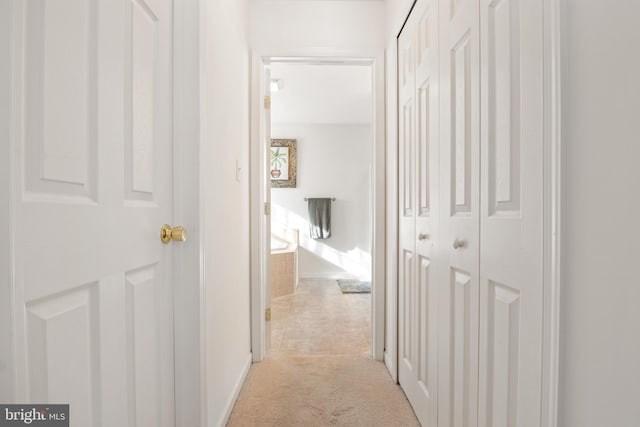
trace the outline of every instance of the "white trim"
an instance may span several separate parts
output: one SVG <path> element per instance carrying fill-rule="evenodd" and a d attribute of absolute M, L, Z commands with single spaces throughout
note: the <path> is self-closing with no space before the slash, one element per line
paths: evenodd
<path fill-rule="evenodd" d="M 249 354 L 246 359 L 243 366 L 241 373 L 234 386 L 233 391 L 230 395 L 224 407 L 224 413 L 222 417 L 216 425 L 219 426 L 225 426 L 228 422 L 243 385 L 246 379 L 252 364 L 252 360 L 253 356 Z"/>
<path fill-rule="evenodd" d="M 386 350 L 384 353 L 384 362 L 390 375 L 396 384 L 397 382 L 398 384 L 397 370 L 397 366 L 393 364 L 391 364 L 395 361 L 391 360 L 390 356 Z M 392 374 L 396 374 L 395 376 Z"/>
<path fill-rule="evenodd" d="M 359 49 L 355 50 L 323 48 L 286 49 L 274 51 L 252 50 L 251 99 L 251 145 L 250 149 L 251 221 L 251 282 L 252 344 L 253 360 L 257 362 L 263 359 L 265 351 L 265 325 L 262 314 L 266 304 L 262 283 L 265 277 L 262 262 L 262 224 L 264 196 L 261 191 L 265 184 L 260 157 L 262 151 L 261 138 L 261 85 L 263 64 L 273 58 L 303 58 L 318 61 L 327 61 L 338 60 L 346 62 L 367 60 L 372 67 L 374 102 L 374 144 L 373 156 L 375 183 L 372 228 L 372 357 L 377 360 L 382 360 L 384 351 L 385 264 L 384 260 L 385 250 L 385 164 L 384 151 L 385 147 L 384 92 L 384 52 L 376 49 Z"/>
<path fill-rule="evenodd" d="M 385 284 L 386 234 L 386 162 L 385 154 L 386 148 L 385 93 L 385 72 L 384 49 L 376 55 L 372 66 L 373 94 L 373 128 L 374 144 L 372 152 L 374 179 L 372 200 L 373 208 L 371 219 L 372 293 L 372 355 L 374 359 L 382 361 L 384 357 L 385 337 L 385 314 L 386 288 Z"/>
<path fill-rule="evenodd" d="M 386 327 L 385 362 L 394 381 L 398 382 L 398 297 L 398 258 L 399 236 L 398 213 L 398 131 L 397 50 L 397 40 L 395 36 L 387 50 L 387 84 L 386 88 L 387 104 L 386 118 L 387 128 L 387 175 L 386 179 L 387 207 L 387 250 L 385 263 L 387 271 L 386 310 Z"/>
<path fill-rule="evenodd" d="M 544 0 L 544 51 L 543 55 L 544 79 L 544 134 L 545 140 L 544 189 L 544 318 L 541 426 L 557 427 L 558 417 L 559 352 L 561 264 L 561 236 L 562 214 L 561 210 L 562 180 L 561 82 L 562 67 L 561 54 L 561 33 L 562 21 L 561 0 Z"/>
<path fill-rule="evenodd" d="M 0 99 L 2 103 L 0 107 L 0 133 L 0 161 L 4 163 L 0 167 L 0 206 L 4 206 L 0 212 L 0 234 L 5 237 L 0 245 L 0 325 L 0 334 L 3 344 L 0 348 L 0 366 L 5 366 L 0 371 L 0 401 L 6 403 L 15 402 L 16 377 L 14 368 L 15 354 L 15 338 L 13 331 L 15 322 L 14 295 L 13 224 L 13 178 L 12 151 L 13 141 L 11 128 L 12 114 L 12 88 L 13 52 L 12 54 L 13 28 L 12 21 L 13 17 L 12 2 L 7 1 L 0 4 L 0 57 L 2 61 L 0 68 Z"/>
<path fill-rule="evenodd" d="M 250 197 L 250 278 L 251 289 L 250 293 L 251 305 L 251 345 L 253 361 L 257 362 L 262 361 L 266 352 L 265 345 L 265 325 L 263 313 L 266 306 L 262 285 L 264 272 L 262 258 L 262 250 L 264 246 L 262 228 L 264 212 L 263 208 L 265 201 L 260 175 L 264 172 L 261 160 L 261 113 L 262 105 L 261 101 L 262 95 L 262 61 L 259 56 L 253 54 L 251 65 L 250 146 L 249 167 Z"/>
<path fill-rule="evenodd" d="M 25 328 L 25 321 L 24 317 L 17 308 L 17 301 L 24 300 L 22 287 L 18 286 L 19 276 L 21 272 L 18 268 L 22 263 L 16 250 L 16 230 L 18 214 L 18 207 L 21 195 L 22 178 L 19 173 L 21 158 L 21 150 L 20 145 L 23 129 L 22 115 L 23 107 L 22 90 L 24 83 L 24 76 L 22 72 L 24 65 L 23 49 L 24 37 L 17 23 L 22 23 L 24 18 L 24 5 L 19 2 L 12 2 L 10 33 L 11 42 L 9 63 L 11 64 L 10 75 L 11 82 L 9 122 L 9 158 L 10 212 L 10 276 L 12 322 L 11 328 L 13 351 L 12 350 L 13 402 L 25 401 L 27 395 L 26 384 L 19 379 L 26 378 L 27 368 L 27 354 L 24 350 L 26 346 L 24 333 L 15 333 Z"/>
<path fill-rule="evenodd" d="M 389 26 L 391 32 L 387 35 L 386 58 L 386 117 L 387 143 L 386 149 L 387 165 L 386 184 L 387 206 L 387 247 L 385 263 L 386 267 L 386 329 L 384 361 L 394 382 L 398 383 L 398 334 L 399 330 L 398 315 L 398 258 L 399 236 L 398 213 L 398 110 L 397 71 L 398 66 L 397 55 L 397 37 L 415 4 L 417 0 L 409 0 L 404 2 L 402 12 L 397 15 L 397 20 Z"/>
<path fill-rule="evenodd" d="M 206 228 L 204 218 L 206 218 L 205 205 L 205 186 L 208 182 L 205 171 L 207 166 L 200 155 L 198 161 L 198 213 L 199 223 L 198 238 L 200 242 L 198 258 L 199 268 L 199 302 L 198 306 L 199 312 L 199 349 L 200 392 L 199 396 L 200 412 L 199 416 L 200 420 L 199 426 L 209 426 L 208 395 L 209 386 L 208 382 L 207 355 L 207 317 L 206 302 L 207 302 L 205 285 L 206 281 L 206 255 L 204 242 L 206 234 Z M 205 12 L 207 0 L 198 0 L 197 24 L 198 28 L 198 85 L 201 89 L 204 82 L 211 78 L 206 60 L 208 56 L 206 40 L 208 36 L 208 18 Z M 198 149 L 200 153 L 204 145 L 210 143 L 207 139 L 207 123 L 199 119 L 198 126 Z M 198 102 L 199 118 L 206 112 L 206 97 L 200 96 Z"/>

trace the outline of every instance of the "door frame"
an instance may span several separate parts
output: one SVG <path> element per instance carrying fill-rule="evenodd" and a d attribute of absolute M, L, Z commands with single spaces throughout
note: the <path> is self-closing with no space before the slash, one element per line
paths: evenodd
<path fill-rule="evenodd" d="M 544 158 L 543 170 L 544 180 L 543 209 L 543 291 L 544 299 L 541 425 L 552 427 L 558 427 L 559 352 L 560 346 L 560 311 L 562 228 L 563 220 L 561 208 L 562 196 L 562 128 L 561 124 L 562 102 L 562 88 L 561 73 L 563 65 L 562 31 L 566 26 L 566 13 L 561 0 L 543 0 L 544 40 L 543 52 Z M 387 212 L 398 212 L 398 172 L 397 157 L 399 140 L 398 113 L 398 82 L 397 39 L 417 0 L 403 2 L 404 12 L 397 14 L 397 22 L 392 22 L 387 40 L 387 71 L 389 77 L 387 81 L 387 118 L 389 163 L 388 168 L 388 200 L 395 206 Z M 387 290 L 387 349 L 385 353 L 385 361 L 393 378 L 397 381 L 398 373 L 398 315 L 397 297 L 399 289 L 397 256 L 398 240 L 397 216 L 390 222 L 388 237 L 387 277 L 389 286 Z"/>
<path fill-rule="evenodd" d="M 13 369 L 14 363 L 14 339 L 13 335 L 14 313 L 13 308 L 14 272 L 13 247 L 13 175 L 11 133 L 12 88 L 12 71 L 13 66 L 12 47 L 12 2 L 4 1 L 0 3 L 0 61 L 0 125 L 0 207 L 0 234 L 5 237 L 0 244 L 0 343 L 0 385 L 0 401 L 8 403 L 15 401 L 15 378 Z"/>
<path fill-rule="evenodd" d="M 385 216 L 386 206 L 385 179 L 386 175 L 385 146 L 385 127 L 384 52 L 380 50 L 348 50 L 325 48 L 301 48 L 293 49 L 251 50 L 251 95 L 250 118 L 251 127 L 250 166 L 250 189 L 251 228 L 250 232 L 251 260 L 251 340 L 253 362 L 262 362 L 266 352 L 266 342 L 264 313 L 267 301 L 264 291 L 268 278 L 264 271 L 264 265 L 268 260 L 263 248 L 263 222 L 265 197 L 260 190 L 266 186 L 266 172 L 261 160 L 265 141 L 261 126 L 263 112 L 261 96 L 264 66 L 273 59 L 284 59 L 300 61 L 329 62 L 333 60 L 365 62 L 371 67 L 373 90 L 373 177 L 373 206 L 371 230 L 372 273 L 372 357 L 376 360 L 383 360 L 385 341 L 385 303 L 386 223 Z"/>
<path fill-rule="evenodd" d="M 559 355 L 560 343 L 560 313 L 562 228 L 562 186 L 562 128 L 561 124 L 562 106 L 562 81 L 561 77 L 563 64 L 562 30 L 565 26 L 566 16 L 562 0 L 543 0 L 544 35 L 543 52 L 544 163 L 543 168 L 544 189 L 543 200 L 543 252 L 544 302 L 542 388 L 542 409 L 541 424 L 550 427 L 557 427 L 558 423 Z"/>

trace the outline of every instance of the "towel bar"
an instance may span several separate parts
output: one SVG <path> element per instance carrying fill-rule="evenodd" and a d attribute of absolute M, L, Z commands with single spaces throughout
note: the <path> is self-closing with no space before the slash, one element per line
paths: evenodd
<path fill-rule="evenodd" d="M 308 201 L 310 199 L 306 197 L 305 196 L 304 201 Z M 330 199 L 333 201 L 336 201 L 336 198 L 335 197 Z"/>

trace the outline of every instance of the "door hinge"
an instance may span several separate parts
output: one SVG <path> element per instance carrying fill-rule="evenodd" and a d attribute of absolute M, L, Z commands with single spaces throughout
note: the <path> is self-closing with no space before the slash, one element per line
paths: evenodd
<path fill-rule="evenodd" d="M 265 321 L 270 321 L 271 319 L 271 308 L 267 308 L 266 310 L 265 308 Z"/>
<path fill-rule="evenodd" d="M 270 202 L 265 202 L 264 207 L 264 215 L 268 216 L 271 215 L 271 207 Z"/>
<path fill-rule="evenodd" d="M 264 108 L 266 109 L 270 109 L 271 103 L 271 101 L 270 96 L 265 96 L 264 99 Z"/>

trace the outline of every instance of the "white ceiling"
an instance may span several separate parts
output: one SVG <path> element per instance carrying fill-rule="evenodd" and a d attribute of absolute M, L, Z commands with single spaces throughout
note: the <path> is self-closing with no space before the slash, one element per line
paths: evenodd
<path fill-rule="evenodd" d="M 315 65 L 291 63 L 273 63 L 271 67 L 271 79 L 282 79 L 283 88 L 279 91 L 272 94 L 271 103 L 271 115 L 272 123 L 289 124 L 299 124 L 312 123 L 325 124 L 329 123 L 346 124 L 367 124 L 372 122 L 372 94 L 371 67 L 364 65 Z"/>

